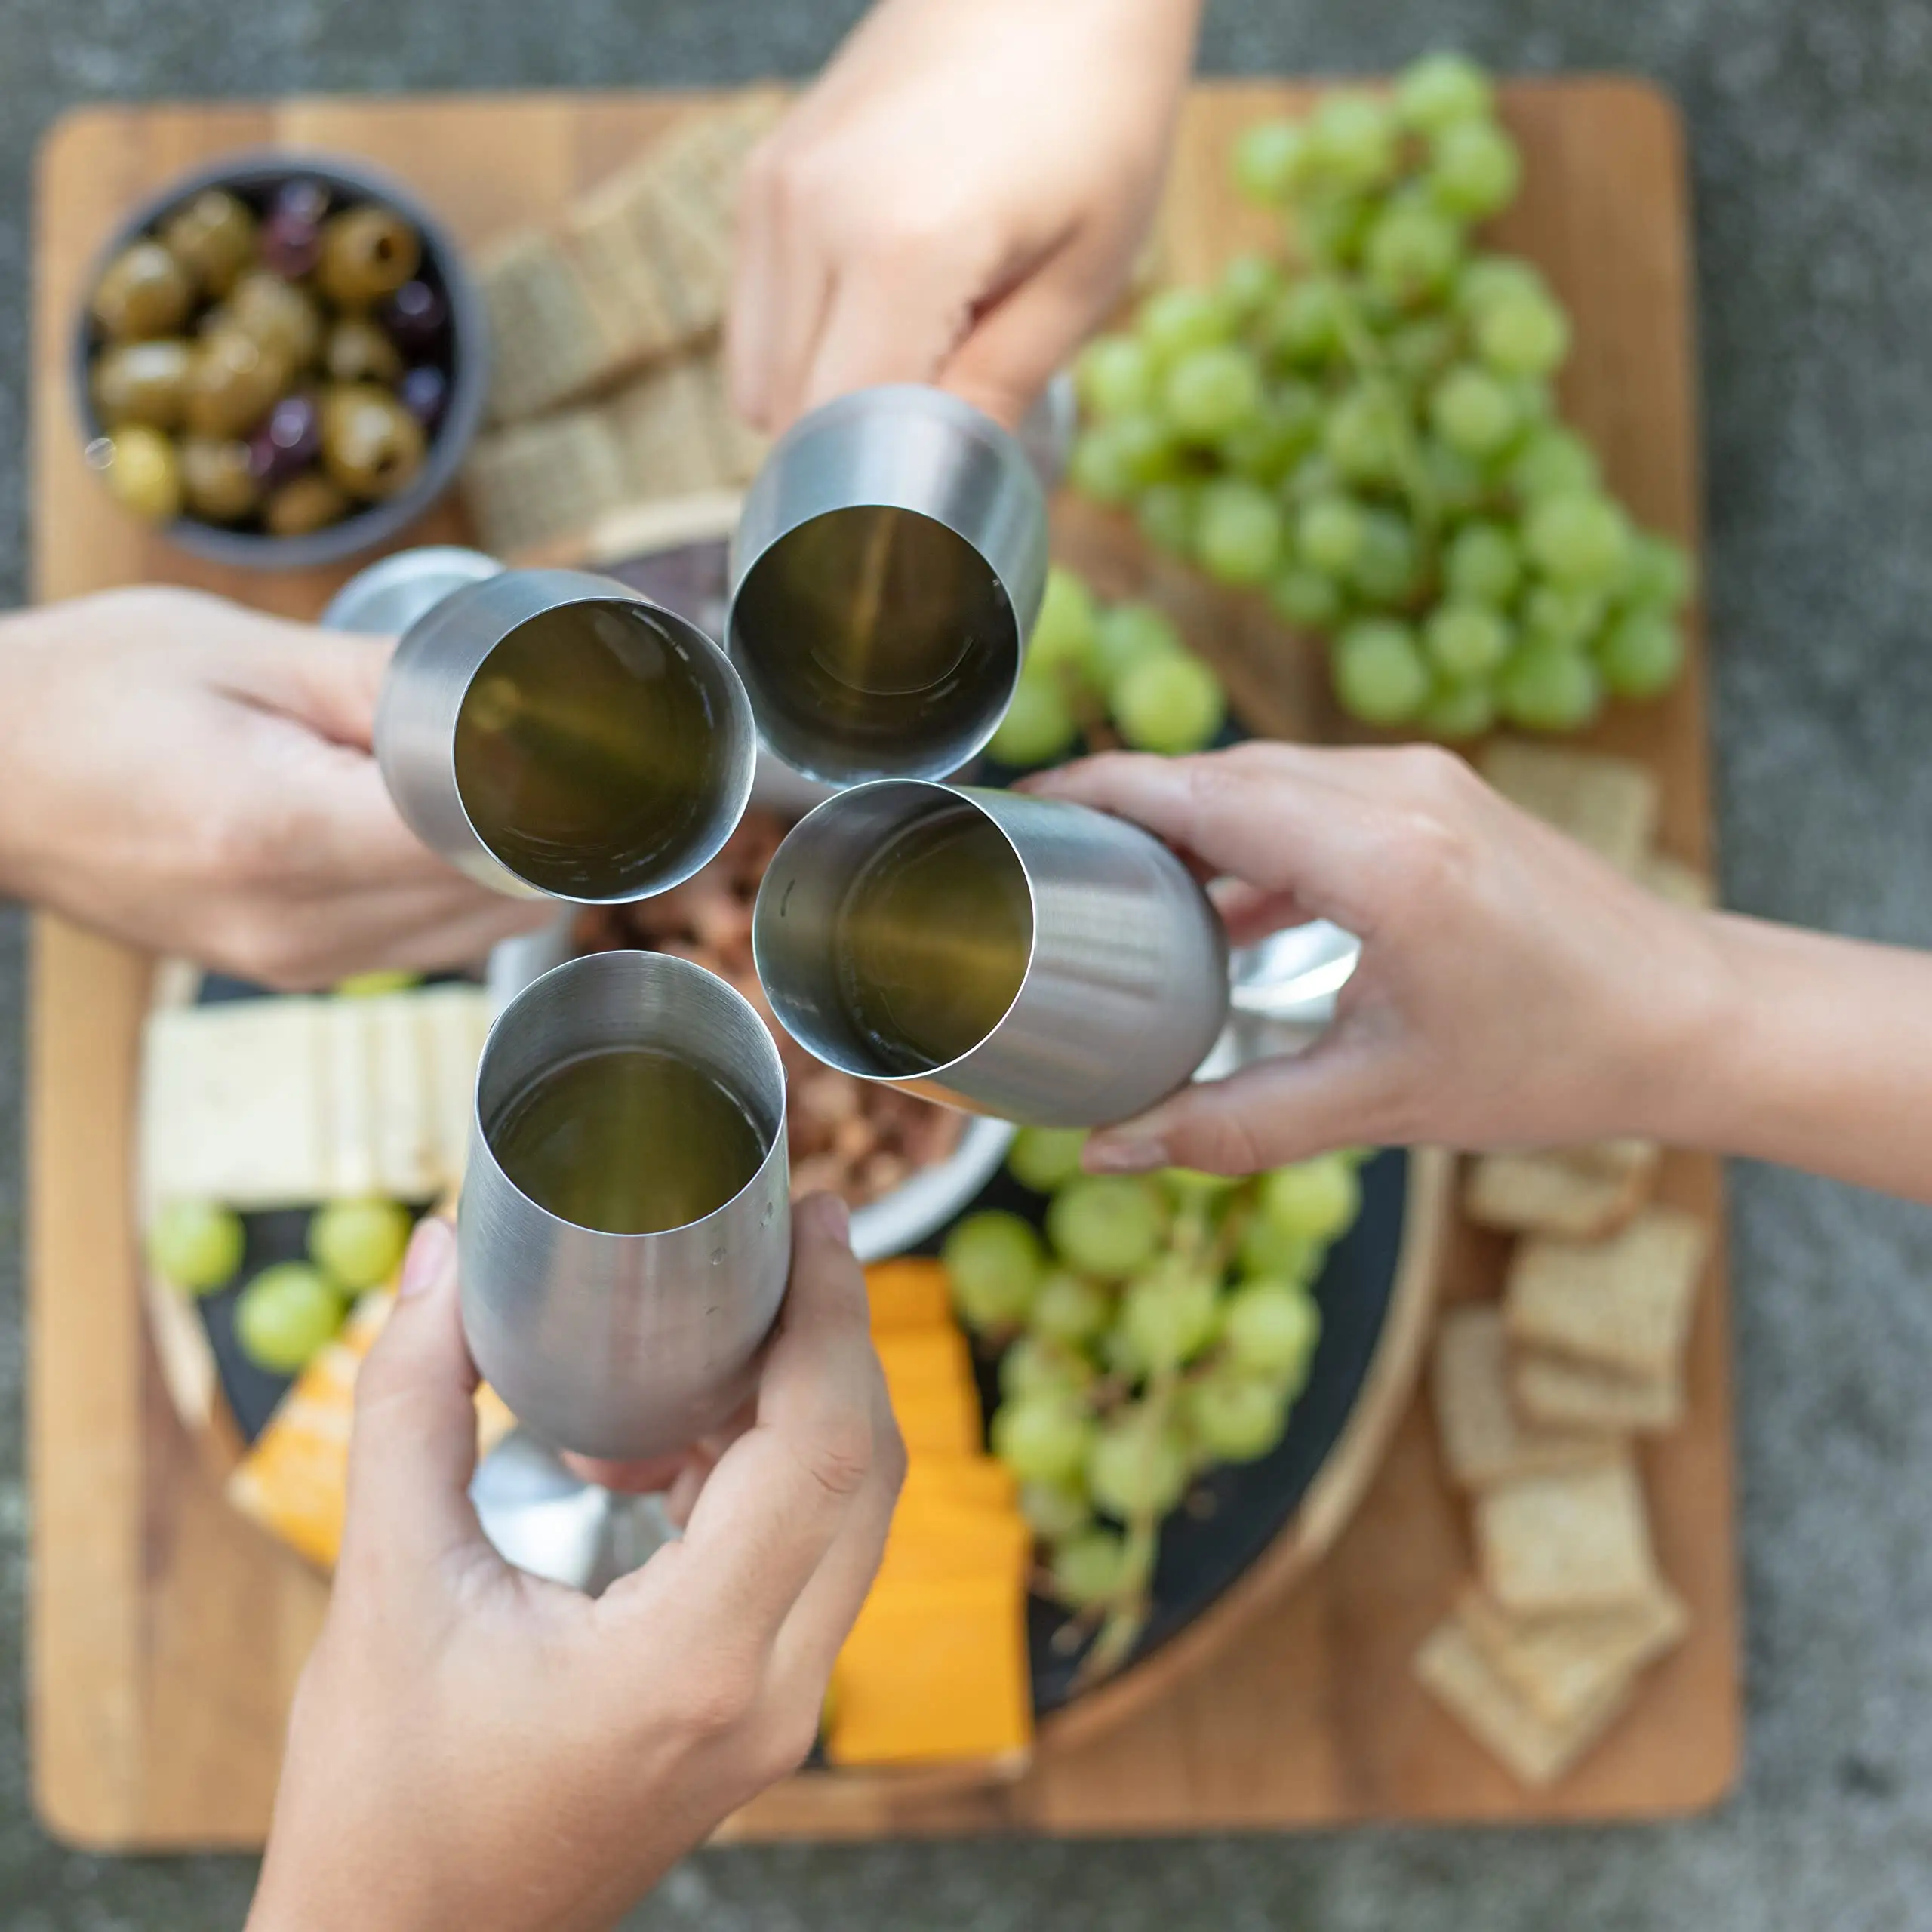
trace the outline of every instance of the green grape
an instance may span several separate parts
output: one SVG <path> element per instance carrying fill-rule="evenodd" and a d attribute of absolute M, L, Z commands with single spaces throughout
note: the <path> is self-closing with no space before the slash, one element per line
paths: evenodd
<path fill-rule="evenodd" d="M 1225 264 L 1216 288 L 1220 300 L 1238 321 L 1245 323 L 1260 314 L 1280 292 L 1283 284 L 1283 272 L 1278 263 L 1270 256 L 1255 250 L 1236 254 Z"/>
<path fill-rule="evenodd" d="M 1675 681 L 1683 664 L 1684 651 L 1681 630 L 1670 617 L 1638 608 L 1624 614 L 1611 623 L 1598 641 L 1596 655 L 1604 683 L 1613 694 L 1629 699 L 1647 698 L 1663 693 Z"/>
<path fill-rule="evenodd" d="M 1338 700 L 1352 715 L 1370 724 L 1392 727 L 1416 717 L 1430 694 L 1431 677 L 1409 626 L 1394 620 L 1373 618 L 1357 620 L 1338 635 L 1331 653 L 1331 667 Z"/>
<path fill-rule="evenodd" d="M 1235 474 L 1263 484 L 1276 484 L 1321 433 L 1324 411 L 1319 394 L 1305 383 L 1291 382 L 1281 384 L 1264 397 L 1253 414 L 1219 439 L 1217 454 Z"/>
<path fill-rule="evenodd" d="M 1030 1318 L 1035 1334 L 1059 1342 L 1077 1346 L 1092 1340 L 1104 1329 L 1112 1312 L 1112 1298 L 1097 1285 L 1069 1271 L 1054 1269 L 1044 1278 L 1035 1297 Z"/>
<path fill-rule="evenodd" d="M 1020 1485 L 1017 1503 L 1022 1515 L 1037 1537 L 1054 1542 L 1073 1536 L 1092 1524 L 1092 1512 L 1082 1488 L 1072 1484 L 1035 1481 Z"/>
<path fill-rule="evenodd" d="M 1176 358 L 1169 366 L 1161 390 L 1161 406 L 1167 423 L 1182 438 L 1196 443 L 1213 443 L 1249 418 L 1260 406 L 1263 393 L 1260 372 L 1251 353 L 1238 346 L 1226 343 L 1209 345 Z"/>
<path fill-rule="evenodd" d="M 1291 564 L 1277 572 L 1269 584 L 1267 594 L 1272 608 L 1287 623 L 1299 629 L 1325 631 L 1332 629 L 1340 620 L 1345 608 L 1341 590 L 1333 578 L 1305 565 Z"/>
<path fill-rule="evenodd" d="M 1170 1259 L 1130 1281 L 1121 1299 L 1119 1319 L 1134 1358 L 1155 1374 L 1178 1367 L 1201 1352 L 1213 1338 L 1219 1314 L 1217 1284 L 1213 1278 Z"/>
<path fill-rule="evenodd" d="M 1180 1500 L 1188 1484 L 1189 1462 L 1185 1446 L 1168 1417 L 1146 1404 L 1122 1407 L 1094 1435 L 1085 1462 L 1088 1487 L 1096 1503 L 1105 1512 L 1124 1519 L 1162 1517 Z"/>
<path fill-rule="evenodd" d="M 1445 286 L 1451 278 L 1463 251 L 1463 238 L 1457 224 L 1420 202 L 1397 201 L 1372 222 L 1362 248 L 1364 271 L 1372 286 L 1391 302 L 1404 305 L 1413 304 Z"/>
<path fill-rule="evenodd" d="M 1571 338 L 1570 326 L 1561 310 L 1548 297 L 1520 294 L 1498 297 L 1486 305 L 1475 318 L 1475 335 L 1478 353 L 1491 369 L 1506 376 L 1545 377 L 1559 367 L 1567 352 Z"/>
<path fill-rule="evenodd" d="M 1186 1418 L 1195 1441 L 1205 1455 L 1216 1463 L 1239 1464 L 1257 1460 L 1275 1447 L 1285 1432 L 1291 1408 L 1290 1395 L 1277 1382 L 1218 1366 L 1185 1389 Z"/>
<path fill-rule="evenodd" d="M 1046 1195 L 1080 1174 L 1081 1153 L 1088 1134 L 1085 1129 L 1028 1126 L 1018 1130 L 1007 1155 L 1006 1165 L 1015 1179 L 1033 1191 Z"/>
<path fill-rule="evenodd" d="M 1294 365 L 1312 365 L 1324 361 L 1339 350 L 1348 309 L 1348 296 L 1338 282 L 1325 275 L 1309 275 L 1291 283 L 1265 313 L 1260 326 L 1263 340 L 1271 352 Z"/>
<path fill-rule="evenodd" d="M 1077 1611 L 1113 1601 L 1137 1586 L 1132 1578 L 1131 1560 L 1125 1538 L 1118 1532 L 1096 1525 L 1054 1540 L 1048 1567 L 1055 1597 L 1066 1607 Z"/>
<path fill-rule="evenodd" d="M 1533 433 L 1540 427 L 1552 423 L 1555 411 L 1555 395 L 1549 380 L 1543 376 L 1518 375 L 1500 377 L 1516 407 L 1518 421 L 1525 435 Z"/>
<path fill-rule="evenodd" d="M 300 1370 L 338 1332 L 344 1312 L 343 1299 L 319 1269 L 307 1263 L 288 1262 L 264 1269 L 242 1289 L 234 1306 L 234 1331 L 242 1352 L 257 1366 L 274 1374 L 292 1374 Z"/>
<path fill-rule="evenodd" d="M 1202 494 L 1195 535 L 1195 556 L 1203 568 L 1217 581 L 1230 585 L 1250 585 L 1265 581 L 1275 568 L 1283 546 L 1284 525 L 1281 510 L 1272 494 L 1259 485 L 1240 478 L 1223 478 L 1208 484 Z"/>
<path fill-rule="evenodd" d="M 1054 1249 L 1069 1265 L 1078 1272 L 1103 1279 L 1119 1279 L 1143 1268 L 1157 1248 L 1165 1232 L 1165 1213 L 1156 1187 L 1140 1180 L 1120 1177 L 1084 1177 L 1070 1182 L 1055 1195 L 1047 1214 L 1047 1232 Z"/>
<path fill-rule="evenodd" d="M 1549 291 L 1542 277 L 1532 265 L 1518 258 L 1493 254 L 1478 254 L 1467 263 L 1457 275 L 1452 296 L 1454 306 L 1463 315 L 1475 319 L 1494 301 L 1527 295 L 1539 299 L 1548 299 Z"/>
<path fill-rule="evenodd" d="M 1124 601 L 1102 611 L 1097 625 L 1096 651 L 1099 679 L 1103 691 L 1110 692 L 1131 667 L 1151 657 L 1184 653 L 1184 641 L 1170 619 L 1152 605 L 1140 601 Z"/>
<path fill-rule="evenodd" d="M 1413 528 L 1398 511 L 1374 508 L 1365 514 L 1362 546 L 1350 575 L 1355 588 L 1370 601 L 1393 608 L 1405 602 L 1414 589 L 1419 561 L 1417 545 Z"/>
<path fill-rule="evenodd" d="M 1326 455 L 1317 449 L 1301 457 L 1278 491 L 1284 502 L 1297 509 L 1325 497 L 1347 494 L 1342 479 Z"/>
<path fill-rule="evenodd" d="M 983 1210 L 961 1220 L 947 1236 L 942 1252 L 955 1303 L 968 1325 L 976 1329 L 998 1327 L 1021 1321 L 1026 1315 L 1048 1263 L 1038 1232 L 1017 1215 L 998 1210 Z"/>
<path fill-rule="evenodd" d="M 1602 623 L 1607 603 L 1601 590 L 1540 583 L 1531 587 L 1521 601 L 1521 629 L 1531 644 L 1580 648 L 1591 644 Z"/>
<path fill-rule="evenodd" d="M 1091 1417 L 1080 1404 L 1064 1396 L 1050 1395 L 1004 1401 L 995 1414 L 990 1432 L 992 1451 L 1021 1483 L 1041 1483 L 1073 1487 L 1080 1483 L 1094 1443 L 1096 1432 Z"/>
<path fill-rule="evenodd" d="M 1140 489 L 1156 482 L 1170 480 L 1180 473 L 1182 457 L 1162 417 L 1152 412 L 1137 412 L 1121 416 L 1097 426 L 1113 438 L 1118 459 L 1133 489 Z"/>
<path fill-rule="evenodd" d="M 1014 691 L 1006 711 L 986 748 L 989 755 L 1001 763 L 1022 769 L 1045 764 L 1062 756 L 1074 746 L 1079 729 L 1066 696 L 1057 685 L 1038 675 L 1023 675 Z"/>
<path fill-rule="evenodd" d="M 1297 1391 L 1302 1386 L 1321 1332 L 1320 1309 L 1300 1281 L 1264 1278 L 1250 1279 L 1230 1296 L 1223 1315 L 1222 1339 L 1229 1359 L 1240 1368 L 1254 1374 L 1278 1377 Z"/>
<path fill-rule="evenodd" d="M 1205 749 L 1217 736 L 1226 715 L 1226 700 L 1219 681 L 1208 665 L 1193 656 L 1162 654 L 1133 666 L 1115 683 L 1109 709 L 1126 743 L 1133 749 L 1173 756 Z"/>
<path fill-rule="evenodd" d="M 1263 205 L 1279 205 L 1291 198 L 1303 174 L 1308 151 L 1307 136 L 1301 125 L 1284 119 L 1274 119 L 1251 124 L 1238 138 L 1233 152 L 1232 172 L 1236 186 L 1244 197 Z"/>
<path fill-rule="evenodd" d="M 1161 1170 L 1160 1180 L 1178 1204 L 1211 1205 L 1242 1185 L 1241 1178 L 1186 1168 L 1170 1168 Z"/>
<path fill-rule="evenodd" d="M 1075 381 L 1081 403 L 1091 417 L 1104 419 L 1150 408 L 1153 397 L 1153 358 L 1146 343 L 1131 335 L 1103 334 L 1088 343 L 1075 364 Z"/>
<path fill-rule="evenodd" d="M 1171 554 L 1192 558 L 1203 483 L 1191 478 L 1149 485 L 1139 496 L 1134 512 L 1137 525 L 1151 544 Z"/>
<path fill-rule="evenodd" d="M 1260 1212 L 1284 1231 L 1314 1241 L 1332 1240 L 1352 1225 L 1360 1209 L 1360 1189 L 1352 1163 L 1331 1154 L 1272 1171 L 1260 1177 L 1257 1184 L 1257 1205 Z"/>
<path fill-rule="evenodd" d="M 1494 521 L 1478 521 L 1464 525 L 1449 541 L 1443 555 L 1443 579 L 1449 595 L 1454 599 L 1501 608 L 1506 606 L 1517 590 L 1521 576 L 1521 561 L 1516 543 L 1507 529 Z"/>
<path fill-rule="evenodd" d="M 1137 325 L 1140 339 L 1158 363 L 1166 367 L 1189 352 L 1226 340 L 1232 319 L 1226 307 L 1212 292 L 1195 287 L 1181 285 L 1161 290 L 1150 297 L 1140 310 Z"/>
<path fill-rule="evenodd" d="M 1522 646 L 1496 680 L 1495 693 L 1500 712 L 1511 723 L 1523 728 L 1551 731 L 1577 730 L 1592 721 L 1600 708 L 1602 694 L 1600 677 L 1589 657 L 1581 650 L 1533 639 Z"/>
<path fill-rule="evenodd" d="M 1266 1278 L 1304 1283 L 1312 1281 L 1319 1269 L 1324 1251 L 1322 1243 L 1287 1230 L 1260 1213 L 1251 1215 L 1242 1230 L 1236 1254 L 1244 1278 Z"/>
<path fill-rule="evenodd" d="M 381 997 L 409 991 L 423 983 L 422 974 L 401 969 L 380 969 L 352 975 L 337 983 L 332 989 L 337 998 L 360 998 Z"/>
<path fill-rule="evenodd" d="M 1078 1398 L 1095 1378 L 1094 1365 L 1079 1352 L 1035 1333 L 1022 1335 L 1008 1348 L 1001 1358 L 998 1374 L 999 1386 L 1003 1398 L 1023 1402 L 1040 1398 Z"/>
<path fill-rule="evenodd" d="M 1411 442 L 1407 414 L 1400 395 L 1386 383 L 1371 380 L 1356 384 L 1339 396 L 1331 410 L 1322 434 L 1322 450 L 1341 476 L 1351 483 L 1371 485 L 1390 481 L 1401 476 Z"/>
<path fill-rule="evenodd" d="M 1103 504 L 1123 504 L 1133 495 L 1136 485 L 1130 462 L 1130 453 L 1115 432 L 1115 420 L 1104 420 L 1086 426 L 1075 437 L 1069 452 L 1067 472 L 1069 481 L 1081 494 Z"/>
<path fill-rule="evenodd" d="M 1445 678 L 1458 683 L 1483 679 L 1496 670 L 1507 659 L 1515 641 L 1510 625 L 1491 606 L 1481 603 L 1453 600 L 1438 606 L 1423 626 L 1423 639 L 1431 662 Z"/>
<path fill-rule="evenodd" d="M 1694 569 L 1687 552 L 1668 539 L 1651 532 L 1633 532 L 1619 592 L 1627 605 L 1673 614 L 1687 601 L 1694 585 Z"/>
<path fill-rule="evenodd" d="M 1503 475 L 1506 486 L 1527 504 L 1548 497 L 1587 492 L 1596 488 L 1600 474 L 1596 457 L 1581 438 L 1561 426 L 1552 424 L 1534 429 L 1511 457 Z"/>
<path fill-rule="evenodd" d="M 210 1201 L 176 1198 L 161 1205 L 147 1232 L 146 1249 L 149 1262 L 156 1275 L 177 1290 L 197 1295 L 226 1286 L 242 1266 L 246 1234 L 240 1217 L 230 1209 Z"/>
<path fill-rule="evenodd" d="M 1501 211 L 1513 198 L 1521 180 L 1521 155 L 1511 138 L 1491 121 L 1481 119 L 1454 122 L 1435 137 L 1424 182 L 1429 198 L 1444 212 L 1465 220 L 1481 220 Z"/>
<path fill-rule="evenodd" d="M 1029 674 L 1048 675 L 1051 679 L 1068 673 L 1084 681 L 1091 675 L 1098 618 L 1094 598 L 1084 582 L 1072 571 L 1057 565 L 1049 567 L 1041 605 L 1027 646 L 1026 669 Z"/>
<path fill-rule="evenodd" d="M 1417 388 L 1429 386 L 1456 357 L 1459 333 L 1451 322 L 1438 315 L 1425 315 L 1401 323 L 1390 331 L 1384 344 L 1391 366 L 1403 380 Z"/>
<path fill-rule="evenodd" d="M 1493 91 L 1489 78 L 1480 66 L 1460 54 L 1444 51 L 1422 57 L 1403 71 L 1395 85 L 1396 112 L 1404 125 L 1423 133 L 1436 133 L 1460 122 L 1483 119 L 1491 112 Z"/>
<path fill-rule="evenodd" d="M 1523 539 L 1525 553 L 1532 564 L 1555 584 L 1601 589 L 1614 583 L 1626 566 L 1629 538 L 1628 522 L 1617 506 L 1602 495 L 1572 491 L 1544 497 L 1534 503 L 1524 521 Z"/>
<path fill-rule="evenodd" d="M 1316 109 L 1308 125 L 1309 162 L 1311 170 L 1343 189 L 1359 192 L 1378 187 L 1394 174 L 1397 164 L 1398 130 L 1393 113 L 1386 102 L 1366 94 L 1341 91 L 1325 95 Z"/>
<path fill-rule="evenodd" d="M 1367 515 L 1361 506 L 1350 497 L 1340 495 L 1316 496 L 1303 504 L 1297 518 L 1295 536 L 1297 552 L 1302 561 L 1311 568 L 1332 577 L 1345 577 L 1352 573 L 1366 544 Z"/>
<path fill-rule="evenodd" d="M 414 1224 L 408 1210 L 392 1200 L 365 1199 L 330 1203 L 318 1210 L 309 1220 L 306 1244 L 310 1260 L 328 1275 L 336 1287 L 353 1294 L 387 1281 L 399 1266 Z"/>
<path fill-rule="evenodd" d="M 1316 263 L 1344 269 L 1358 263 L 1376 212 L 1377 202 L 1367 197 L 1330 194 L 1306 203 L 1297 211 L 1294 223 L 1297 235 L 1308 257 Z"/>
<path fill-rule="evenodd" d="M 1429 737 L 1446 741 L 1458 741 L 1478 737 L 1493 728 L 1496 715 L 1496 703 L 1491 686 L 1481 679 L 1444 685 L 1433 694 L 1416 721 Z"/>
<path fill-rule="evenodd" d="M 1452 369 L 1432 391 L 1429 406 L 1431 425 L 1445 444 L 1463 455 L 1479 460 L 1496 454 L 1507 444 L 1521 426 L 1517 401 L 1502 381 L 1484 370 L 1465 364 Z"/>
<path fill-rule="evenodd" d="M 1432 435 L 1423 440 L 1420 448 L 1420 464 L 1429 490 L 1441 512 L 1451 516 L 1468 513 L 1482 506 L 1488 494 L 1488 485 L 1481 463 Z"/>
<path fill-rule="evenodd" d="M 1105 1331 L 1099 1340 L 1099 1350 L 1105 1366 L 1112 1374 L 1134 1383 L 1140 1382 L 1149 1374 L 1149 1364 L 1140 1357 L 1131 1337 L 1124 1329 L 1116 1325 Z"/>

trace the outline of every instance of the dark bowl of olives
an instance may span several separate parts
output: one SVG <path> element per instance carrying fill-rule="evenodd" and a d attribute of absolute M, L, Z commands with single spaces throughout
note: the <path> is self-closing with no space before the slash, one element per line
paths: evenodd
<path fill-rule="evenodd" d="M 481 301 L 450 237 L 408 190 L 360 165 L 278 151 L 233 156 L 178 181 L 134 214 L 101 256 L 76 332 L 74 368 L 89 460 L 122 502 L 198 555 L 253 568 L 303 568 L 337 562 L 387 542 L 428 508 L 452 481 L 482 415 L 488 374 Z"/>

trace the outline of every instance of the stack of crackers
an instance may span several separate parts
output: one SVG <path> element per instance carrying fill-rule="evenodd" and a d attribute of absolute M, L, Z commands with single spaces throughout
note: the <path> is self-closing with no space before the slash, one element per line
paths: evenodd
<path fill-rule="evenodd" d="M 512 234 L 484 253 L 478 272 L 491 332 L 491 429 L 479 438 L 464 471 L 464 488 L 481 543 L 494 554 L 508 558 L 584 535 L 603 518 L 636 503 L 743 485 L 761 460 L 762 446 L 727 407 L 717 340 L 728 286 L 732 214 L 738 173 L 748 152 L 783 110 L 783 91 L 764 88 L 685 115 L 636 160 L 573 206 L 556 224 Z"/>
<path fill-rule="evenodd" d="M 1484 1155 L 1471 1164 L 1463 1204 L 1472 1220 L 1517 1235 L 1500 1303 L 1459 1305 L 1444 1316 L 1435 1347 L 1432 1398 L 1448 1476 L 1470 1498 L 1478 1574 L 1417 1654 L 1420 1680 L 1524 1783 L 1540 1787 L 1561 1777 L 1624 1709 L 1643 1670 L 1682 1638 L 1686 1613 L 1655 1565 L 1635 1440 L 1676 1427 L 1684 1414 L 1684 1357 L 1695 1297 L 1708 1256 L 1708 1232 L 1697 1217 L 1651 1201 L 1662 1157 L 1647 1142 L 1618 1140 L 1534 1154 Z M 1695 873 L 1656 853 L 1658 787 L 1643 767 L 1598 755 L 1500 741 L 1484 755 L 1484 772 L 1499 790 L 1669 897 L 1706 903 L 1709 891 Z"/>

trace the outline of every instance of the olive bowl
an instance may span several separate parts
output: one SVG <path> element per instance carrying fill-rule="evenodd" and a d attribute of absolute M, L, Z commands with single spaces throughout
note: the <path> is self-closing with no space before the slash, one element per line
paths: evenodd
<path fill-rule="evenodd" d="M 480 293 L 452 236 L 417 195 L 383 172 L 357 162 L 295 149 L 257 149 L 235 152 L 181 175 L 134 209 L 117 227 L 94 260 L 73 331 L 71 371 L 76 414 L 88 447 L 106 435 L 91 398 L 91 373 L 104 339 L 88 306 L 106 268 L 129 245 L 155 232 L 166 217 L 205 189 L 226 189 L 260 215 L 285 183 L 313 180 L 329 192 L 331 212 L 374 202 L 392 209 L 410 222 L 421 240 L 423 259 L 417 275 L 442 295 L 448 312 L 441 343 L 428 362 L 442 371 L 448 385 L 445 406 L 416 477 L 390 498 L 360 506 L 334 523 L 300 535 L 278 536 L 256 528 L 224 525 L 184 514 L 153 528 L 183 549 L 218 563 L 262 570 L 301 569 L 338 563 L 388 544 L 434 504 L 453 482 L 485 412 L 488 380 L 488 325 Z"/>

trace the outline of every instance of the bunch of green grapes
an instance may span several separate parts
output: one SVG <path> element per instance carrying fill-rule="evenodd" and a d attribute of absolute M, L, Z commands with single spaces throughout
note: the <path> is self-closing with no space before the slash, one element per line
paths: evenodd
<path fill-rule="evenodd" d="M 1177 627 L 1153 605 L 1134 601 L 1101 606 L 1080 577 L 1061 565 L 1050 569 L 1044 598 L 1013 700 L 988 749 L 993 757 L 1017 768 L 1041 766 L 1066 755 L 1084 740 L 1090 749 L 1106 746 L 1109 731 L 1134 749 L 1175 755 L 1201 749 L 1214 741 L 1226 717 L 1226 696 L 1213 670 L 1189 651 Z"/>
<path fill-rule="evenodd" d="M 1241 1182 L 1178 1168 L 1143 1179 L 1089 1176 L 1080 1171 L 1081 1132 L 1029 1128 L 1017 1135 L 1008 1164 L 1023 1185 L 1048 1197 L 1043 1237 L 1029 1221 L 1002 1211 L 983 1211 L 960 1222 L 943 1249 L 956 1306 L 970 1328 L 1001 1351 L 991 1444 L 1014 1475 L 1055 1595 L 1070 1609 L 1108 1617 L 1116 1648 L 1130 1644 L 1140 1622 L 1161 1521 L 1208 1469 L 1261 1458 L 1279 1443 L 1309 1371 L 1321 1327 L 1312 1289 L 1329 1245 L 1352 1226 L 1359 1211 L 1358 1153 L 1337 1153 Z"/>
<path fill-rule="evenodd" d="M 1521 174 L 1518 149 L 1495 118 L 1488 78 L 1463 57 L 1438 53 L 1407 69 L 1389 96 L 1334 92 L 1307 118 L 1251 125 L 1232 157 L 1241 192 L 1285 216 L 1291 254 L 1238 255 L 1214 288 L 1170 287 L 1144 303 L 1130 332 L 1096 338 L 1076 368 L 1084 421 L 1069 464 L 1075 486 L 1102 502 L 1131 507 L 1146 536 L 1227 585 L 1259 588 L 1291 626 L 1327 638 L 1338 700 L 1364 722 L 1465 739 L 1498 721 L 1542 731 L 1583 728 L 1609 696 L 1648 698 L 1673 683 L 1684 654 L 1679 614 L 1692 589 L 1689 558 L 1668 540 L 1639 530 L 1604 488 L 1593 451 L 1557 417 L 1551 386 L 1571 345 L 1569 318 L 1531 263 L 1475 247 L 1472 230 L 1512 201 Z"/>

